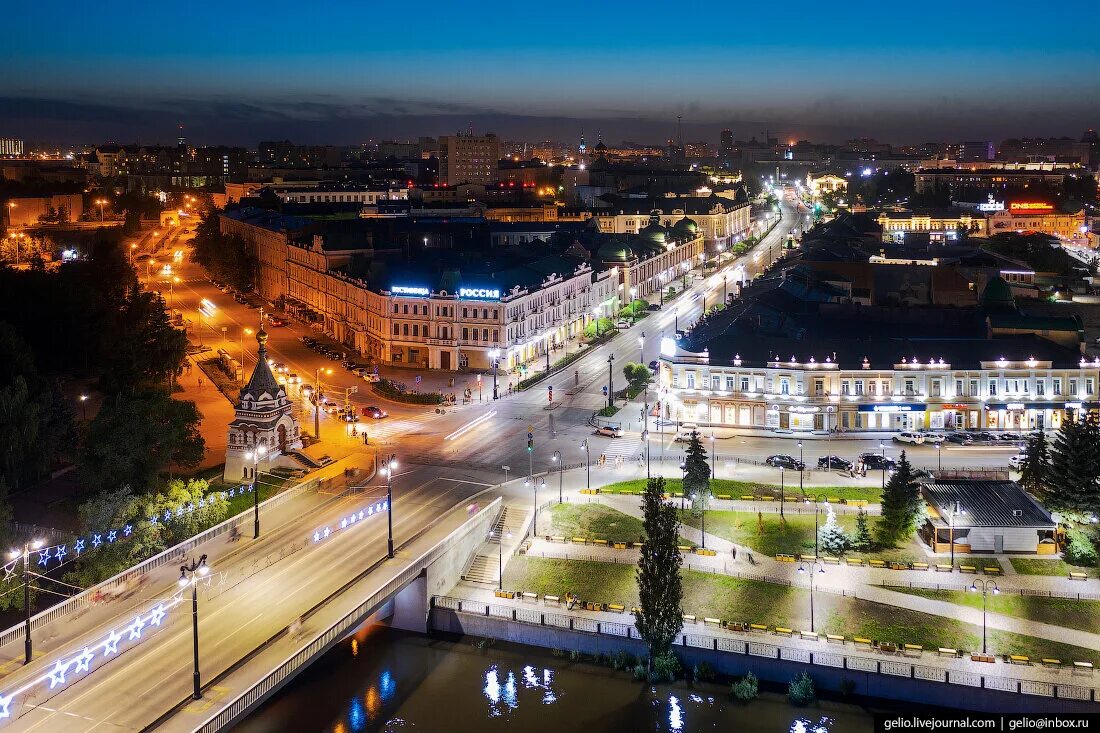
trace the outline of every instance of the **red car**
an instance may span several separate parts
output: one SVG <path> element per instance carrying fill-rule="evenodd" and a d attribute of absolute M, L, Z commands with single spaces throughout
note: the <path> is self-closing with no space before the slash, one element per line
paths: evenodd
<path fill-rule="evenodd" d="M 277 317 L 269 317 L 267 320 L 268 325 L 272 327 L 284 327 L 288 324 L 285 320 Z"/>
<path fill-rule="evenodd" d="M 363 416 L 375 419 L 382 419 L 388 416 L 388 413 L 376 406 L 369 406 L 363 409 Z"/>

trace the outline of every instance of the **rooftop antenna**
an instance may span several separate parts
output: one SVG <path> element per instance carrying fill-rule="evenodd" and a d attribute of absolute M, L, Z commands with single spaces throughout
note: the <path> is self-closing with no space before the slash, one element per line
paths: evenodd
<path fill-rule="evenodd" d="M 682 151 L 683 149 L 682 126 L 682 116 L 677 114 L 678 134 L 678 143 Z"/>

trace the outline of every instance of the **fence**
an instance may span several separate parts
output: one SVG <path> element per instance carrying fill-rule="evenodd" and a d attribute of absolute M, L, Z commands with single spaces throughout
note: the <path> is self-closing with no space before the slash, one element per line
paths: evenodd
<path fill-rule="evenodd" d="M 293 676 L 317 656 L 323 653 L 353 630 L 388 598 L 419 576 L 423 569 L 451 549 L 453 545 L 474 530 L 477 520 L 488 514 L 497 515 L 502 500 L 498 498 L 449 534 L 442 540 L 400 571 L 367 599 L 341 618 L 323 634 L 285 660 L 272 672 L 243 692 L 225 707 L 194 729 L 200 733 L 215 733 L 225 728 Z M 465 504 L 465 499 L 449 511 L 442 513 L 415 536 L 403 543 L 398 549 L 404 548 L 421 537 L 455 509 Z M 359 576 L 363 577 L 383 561 L 381 560 Z"/>
<path fill-rule="evenodd" d="M 189 551 L 208 541 L 226 533 L 249 517 L 254 511 L 250 508 L 195 536 L 146 560 L 31 617 L 30 624 L 33 631 L 77 611 L 83 610 L 91 605 L 93 596 L 98 592 L 112 590 L 163 565 L 177 561 Z M 311 479 L 279 493 L 261 503 L 260 508 L 271 508 L 318 485 L 318 479 Z M 23 637 L 25 626 L 21 623 L 0 633 L 0 648 Z"/>
<path fill-rule="evenodd" d="M 737 654 L 800 662 L 816 665 L 1023 694 L 1080 701 L 1100 702 L 1100 690 L 1092 687 L 1092 670 L 1079 677 L 1081 684 L 1070 684 L 1059 677 L 1079 674 L 1077 670 L 1028 667 L 1039 678 L 1025 679 L 983 673 L 963 668 L 966 664 L 981 664 L 958 658 L 938 657 L 944 663 L 936 667 L 908 661 L 903 657 L 848 654 L 841 645 L 820 640 L 798 644 L 771 643 L 779 639 L 761 632 L 721 632 L 717 635 L 698 632 L 694 629 L 677 635 L 674 645 L 730 654 Z M 501 618 L 512 622 L 594 634 L 618 639 L 625 638 L 644 641 L 633 625 L 557 613 L 518 613 L 535 610 L 489 604 L 444 596 L 434 596 L 431 606 L 472 615 Z"/>

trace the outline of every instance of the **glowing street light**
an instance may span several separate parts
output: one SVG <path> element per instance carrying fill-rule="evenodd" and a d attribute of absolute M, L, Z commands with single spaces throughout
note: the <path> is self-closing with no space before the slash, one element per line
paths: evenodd
<path fill-rule="evenodd" d="M 23 544 L 22 550 L 14 549 L 10 550 L 9 557 L 14 560 L 22 556 L 24 583 L 24 605 L 25 617 L 24 621 L 25 633 L 25 659 L 24 664 L 30 664 L 32 657 L 32 643 L 30 621 L 31 612 L 30 593 L 32 578 L 29 568 L 29 556 L 31 551 L 40 549 L 45 543 L 41 540 L 34 540 Z"/>
<path fill-rule="evenodd" d="M 179 580 L 179 587 L 184 588 L 190 584 L 192 591 L 193 633 L 193 660 L 194 664 L 193 679 L 193 700 L 201 699 L 201 688 L 199 662 L 198 615 L 197 586 L 198 579 L 209 574 L 210 569 L 207 563 L 207 554 L 202 554 L 198 561 L 192 560 L 189 565 L 182 565 Z"/>
<path fill-rule="evenodd" d="M 388 557 L 392 559 L 394 557 L 393 526 L 392 515 L 393 517 L 392 500 L 392 478 L 394 471 L 398 468 L 398 464 L 395 453 L 385 460 L 382 470 L 387 480 L 387 503 L 386 503 L 388 522 Z"/>
<path fill-rule="evenodd" d="M 250 477 L 251 486 L 254 499 L 254 539 L 258 539 L 260 535 L 260 525 L 258 507 L 258 496 L 259 492 L 256 484 L 258 464 L 268 452 L 267 446 L 259 445 L 252 451 L 247 452 L 245 456 L 246 460 L 252 461 L 252 471 Z"/>

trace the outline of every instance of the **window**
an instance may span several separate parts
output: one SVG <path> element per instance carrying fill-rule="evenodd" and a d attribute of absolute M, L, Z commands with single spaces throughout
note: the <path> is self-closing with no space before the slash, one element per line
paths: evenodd
<path fill-rule="evenodd" d="M 479 339 L 478 338 L 479 334 L 478 329 L 474 328 L 473 330 L 472 328 L 472 337 L 474 341 L 478 341 Z"/>
<path fill-rule="evenodd" d="M 468 340 L 469 338 L 469 329 L 465 327 L 462 330 L 462 339 L 464 340 Z"/>
<path fill-rule="evenodd" d="M 972 379 L 969 383 L 969 396 L 974 397 L 978 397 L 979 393 L 978 380 Z"/>
<path fill-rule="evenodd" d="M 495 342 L 499 341 L 499 333 L 498 329 L 493 329 L 492 333 L 493 339 L 494 343 Z"/>
<path fill-rule="evenodd" d="M 991 396 L 997 396 L 997 383 L 996 379 L 989 379 L 989 390 L 988 394 Z"/>
<path fill-rule="evenodd" d="M 790 382 L 789 378 L 785 377 L 780 379 L 780 394 L 785 395 L 790 395 Z"/>
<path fill-rule="evenodd" d="M 414 336 L 418 336 L 419 334 L 419 327 L 417 324 L 413 324 L 412 327 L 412 335 Z"/>
<path fill-rule="evenodd" d="M 498 309 L 494 308 L 492 314 L 492 316 L 494 320 L 498 318 Z"/>
<path fill-rule="evenodd" d="M 1036 382 L 1036 395 L 1041 397 L 1045 395 L 1045 380 L 1039 379 Z"/>
<path fill-rule="evenodd" d="M 932 396 L 937 397 L 941 397 L 941 381 L 938 379 L 934 379 L 932 382 Z"/>
<path fill-rule="evenodd" d="M 720 381 L 721 381 L 719 376 L 715 375 L 716 376 L 712 376 L 712 389 L 716 390 L 716 391 L 720 389 Z"/>
<path fill-rule="evenodd" d="M 1094 394 L 1095 388 L 1094 378 L 1086 378 L 1086 394 L 1090 396 Z"/>
<path fill-rule="evenodd" d="M 483 307 L 482 312 L 482 318 L 487 320 L 488 318 L 488 309 Z"/>
<path fill-rule="evenodd" d="M 963 380 L 959 379 L 955 379 L 955 396 L 961 396 L 965 390 L 963 388 L 964 384 Z"/>
<path fill-rule="evenodd" d="M 884 396 L 889 394 L 890 390 L 890 384 L 889 380 L 881 380 L 881 392 Z"/>
<path fill-rule="evenodd" d="M 1058 396 L 1062 395 L 1062 382 L 1061 378 L 1052 378 L 1052 391 L 1053 395 Z"/>
<path fill-rule="evenodd" d="M 468 310 L 465 306 L 462 310 L 462 317 L 467 319 L 468 315 Z"/>
<path fill-rule="evenodd" d="M 740 381 L 741 386 L 740 388 L 742 392 L 748 392 L 750 389 L 749 384 L 750 386 L 750 381 L 748 377 L 742 377 Z"/>
<path fill-rule="evenodd" d="M 864 380 L 855 380 L 854 384 L 855 390 L 855 395 L 863 395 L 864 391 Z"/>
<path fill-rule="evenodd" d="M 399 307 L 397 303 L 394 303 L 393 307 L 393 311 L 395 314 L 399 312 Z"/>
<path fill-rule="evenodd" d="M 876 395 L 877 389 L 877 384 L 874 380 L 868 381 L 868 393 L 871 395 Z"/>
<path fill-rule="evenodd" d="M 915 380 L 910 379 L 906 379 L 904 383 L 905 395 L 911 395 L 915 393 Z"/>
<path fill-rule="evenodd" d="M 399 324 L 395 323 L 393 325 L 393 335 L 399 335 L 400 331 L 400 329 Z"/>
<path fill-rule="evenodd" d="M 482 340 L 488 341 L 489 339 L 489 329 L 483 327 L 482 332 Z"/>
<path fill-rule="evenodd" d="M 843 380 L 841 384 L 841 395 L 850 395 L 850 384 L 848 380 Z"/>
<path fill-rule="evenodd" d="M 686 374 L 687 384 L 687 388 L 691 389 L 695 388 L 695 372 L 689 372 Z"/>
<path fill-rule="evenodd" d="M 409 335 L 409 325 L 407 324 L 403 324 L 403 333 L 404 337 Z"/>
<path fill-rule="evenodd" d="M 1068 381 L 1068 391 L 1071 396 L 1076 396 L 1078 393 L 1078 380 L 1075 378 L 1070 378 Z"/>
<path fill-rule="evenodd" d="M 403 314 L 407 314 L 409 313 L 408 306 L 406 303 L 404 306 L 403 304 Z"/>
<path fill-rule="evenodd" d="M 732 392 L 735 387 L 735 378 L 727 376 L 725 381 L 726 383 L 726 390 Z"/>

